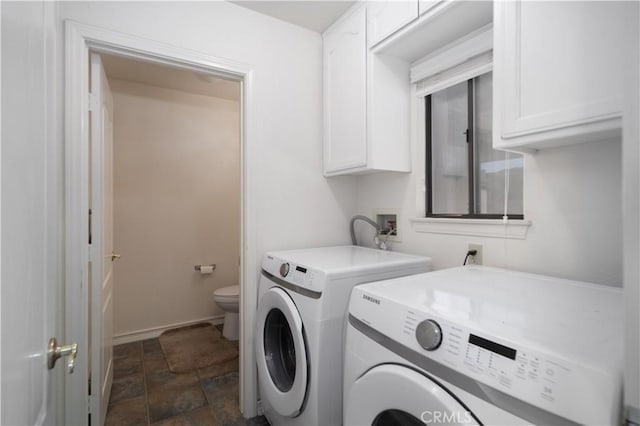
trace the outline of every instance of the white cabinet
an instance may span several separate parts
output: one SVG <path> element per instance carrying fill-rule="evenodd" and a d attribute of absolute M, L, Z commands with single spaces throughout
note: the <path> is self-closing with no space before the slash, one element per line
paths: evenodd
<path fill-rule="evenodd" d="M 370 47 L 375 45 L 396 31 L 409 23 L 418 17 L 418 0 L 411 1 L 395 0 L 376 0 L 367 3 L 368 28 L 368 46 Z"/>
<path fill-rule="evenodd" d="M 324 34 L 324 162 L 325 174 L 336 173 L 345 170 L 366 166 L 366 64 L 367 60 L 366 37 L 366 8 L 360 8 L 343 20 L 329 32 Z"/>
<path fill-rule="evenodd" d="M 494 148 L 526 151 L 528 150 L 603 139 L 620 134 L 623 82 L 623 67 L 625 52 L 625 14 L 628 7 L 624 2 L 545 2 L 521 1 L 509 2 L 495 1 L 494 9 Z"/>
<path fill-rule="evenodd" d="M 418 5 L 418 7 L 419 15 L 423 15 L 425 13 L 429 11 L 435 6 L 443 0 L 419 0 Z"/>
<path fill-rule="evenodd" d="M 366 22 L 368 10 L 360 5 L 349 11 L 324 33 L 324 172 L 326 176 L 368 173 L 378 171 L 410 172 L 410 98 L 409 63 L 399 59 L 370 53 L 367 47 Z"/>

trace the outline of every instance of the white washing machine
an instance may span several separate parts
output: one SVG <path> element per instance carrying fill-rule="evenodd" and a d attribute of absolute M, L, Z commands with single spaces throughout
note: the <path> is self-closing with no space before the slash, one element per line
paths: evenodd
<path fill-rule="evenodd" d="M 623 302 L 621 289 L 478 266 L 468 266 L 358 286 L 353 290 L 349 306 L 345 348 L 344 425 L 404 425 L 447 424 L 519 425 L 523 424 L 556 425 L 584 424 L 612 425 L 621 423 L 623 342 Z"/>
<path fill-rule="evenodd" d="M 272 425 L 339 425 L 342 417 L 342 379 L 343 341 L 346 308 L 352 288 L 357 284 L 430 271 L 432 261 L 428 258 L 353 246 L 342 246 L 266 253 L 263 259 L 256 326 L 256 350 L 260 397 L 265 415 Z"/>

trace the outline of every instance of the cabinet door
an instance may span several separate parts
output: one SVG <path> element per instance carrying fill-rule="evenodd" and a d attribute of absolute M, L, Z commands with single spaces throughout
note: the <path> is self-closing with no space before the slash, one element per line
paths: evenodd
<path fill-rule="evenodd" d="M 519 1 L 515 2 L 495 2 L 494 16 L 495 22 L 494 57 L 495 103 L 500 123 L 496 121 L 496 148 L 529 141 L 534 145 L 555 138 L 579 142 L 588 133 L 619 127 L 621 108 L 624 32 L 620 23 L 624 21 L 626 7 L 623 2 L 540 2 Z"/>
<path fill-rule="evenodd" d="M 342 170 L 365 166 L 367 157 L 366 136 L 366 33 L 366 10 L 362 6 L 352 14 L 324 34 L 324 158 L 325 174 L 330 174 Z"/>
<path fill-rule="evenodd" d="M 417 0 L 410 1 L 386 0 L 381 1 L 374 1 L 367 3 L 367 11 L 369 19 L 368 40 L 368 47 L 373 46 L 410 22 L 418 17 L 418 4 Z"/>
<path fill-rule="evenodd" d="M 419 0 L 419 6 L 418 4 L 419 11 L 419 15 L 421 15 L 432 9 L 435 6 L 443 0 Z"/>

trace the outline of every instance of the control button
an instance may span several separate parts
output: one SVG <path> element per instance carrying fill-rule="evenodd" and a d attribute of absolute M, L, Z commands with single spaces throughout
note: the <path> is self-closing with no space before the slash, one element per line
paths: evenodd
<path fill-rule="evenodd" d="M 442 332 L 440 327 L 436 321 L 428 319 L 423 321 L 419 323 L 416 329 L 416 338 L 421 347 L 429 351 L 432 351 L 438 348 L 442 342 Z"/>
<path fill-rule="evenodd" d="M 282 277 L 286 277 L 288 274 L 290 269 L 290 265 L 287 263 L 283 263 L 280 267 L 280 274 Z"/>

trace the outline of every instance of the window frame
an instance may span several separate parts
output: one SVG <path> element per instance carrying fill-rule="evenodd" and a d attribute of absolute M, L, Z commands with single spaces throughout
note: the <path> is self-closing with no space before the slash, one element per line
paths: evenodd
<path fill-rule="evenodd" d="M 466 80 L 467 84 L 467 101 L 468 105 L 467 116 L 467 130 L 466 134 L 467 138 L 468 174 L 469 212 L 464 214 L 446 213 L 433 213 L 433 183 L 432 148 L 433 144 L 432 137 L 432 126 L 431 101 L 433 93 L 424 95 L 425 123 L 425 209 L 426 218 L 490 219 L 503 219 L 504 214 L 494 213 L 476 213 L 477 206 L 475 200 L 477 180 L 476 171 L 474 120 L 475 111 L 474 86 L 474 79 L 478 77 L 477 75 Z M 515 220 L 524 220 L 524 214 L 511 214 L 507 213 L 508 218 Z"/>

